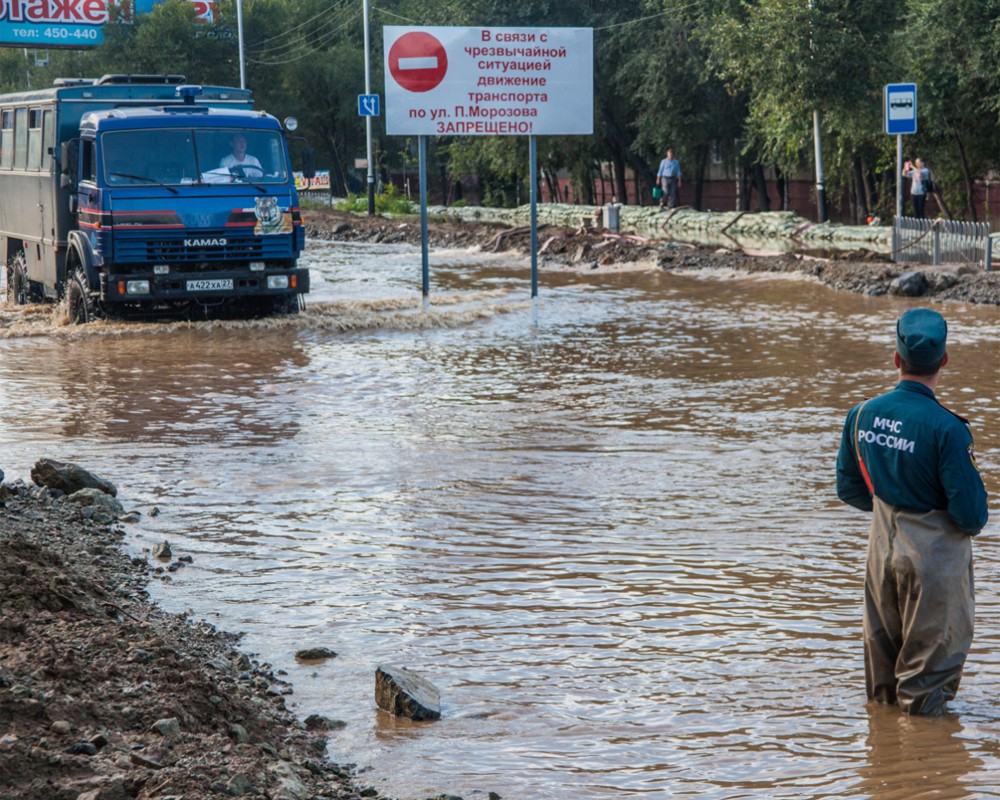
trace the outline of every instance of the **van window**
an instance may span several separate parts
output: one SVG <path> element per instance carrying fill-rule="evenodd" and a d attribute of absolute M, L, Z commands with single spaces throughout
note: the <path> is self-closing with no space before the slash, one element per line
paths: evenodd
<path fill-rule="evenodd" d="M 14 155 L 14 114 L 12 109 L 7 109 L 0 112 L 0 168 L 10 169 L 13 165 Z"/>
<path fill-rule="evenodd" d="M 42 113 L 40 109 L 30 109 L 28 112 L 28 136 L 27 145 L 28 149 L 27 162 L 27 169 L 36 171 L 40 170 L 42 161 L 42 150 L 43 146 L 42 135 Z"/>
<path fill-rule="evenodd" d="M 80 180 L 85 181 L 96 182 L 96 173 L 95 144 L 93 140 L 83 140 L 82 145 L 82 160 L 79 172 Z"/>
<path fill-rule="evenodd" d="M 54 111 L 50 110 L 43 111 L 42 162 L 41 166 L 44 171 L 51 171 L 53 158 L 53 152 L 55 145 Z"/>
<path fill-rule="evenodd" d="M 14 169 L 25 169 L 27 164 L 28 124 L 28 108 L 18 108 L 15 112 L 14 159 Z"/>

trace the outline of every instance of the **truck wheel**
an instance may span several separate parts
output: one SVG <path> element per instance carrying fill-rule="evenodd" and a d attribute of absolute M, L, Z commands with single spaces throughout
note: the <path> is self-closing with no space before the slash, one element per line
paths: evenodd
<path fill-rule="evenodd" d="M 24 305 L 28 303 L 30 293 L 26 270 L 24 254 L 18 253 L 7 268 L 7 291 L 8 303 L 14 305 Z"/>
<path fill-rule="evenodd" d="M 300 309 L 300 295 L 296 294 L 275 298 L 272 301 L 271 314 L 276 316 L 297 314 Z"/>
<path fill-rule="evenodd" d="M 75 270 L 69 280 L 66 292 L 70 324 L 87 324 L 94 316 L 94 311 L 86 278 L 80 270 Z"/>

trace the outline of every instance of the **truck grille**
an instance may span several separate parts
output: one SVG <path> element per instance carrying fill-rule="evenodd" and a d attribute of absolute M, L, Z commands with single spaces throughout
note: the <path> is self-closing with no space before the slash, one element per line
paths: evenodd
<path fill-rule="evenodd" d="M 220 230 L 202 230 L 193 235 L 181 233 L 176 234 L 129 232 L 115 232 L 114 261 L 119 264 L 182 263 L 239 261 L 278 259 L 292 257 L 292 237 L 283 235 L 260 237 Z M 213 242 L 225 241 L 225 245 Z"/>
<path fill-rule="evenodd" d="M 185 245 L 184 240 L 152 240 L 145 243 L 145 260 L 153 262 L 224 261 L 258 259 L 263 257 L 264 248 L 260 240 L 248 239 L 235 240 L 231 237 L 220 237 L 226 240 L 226 245 Z M 200 239 L 209 237 L 196 237 Z"/>

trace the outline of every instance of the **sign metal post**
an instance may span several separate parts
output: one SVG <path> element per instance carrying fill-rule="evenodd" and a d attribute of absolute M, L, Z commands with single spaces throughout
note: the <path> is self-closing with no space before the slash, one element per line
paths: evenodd
<path fill-rule="evenodd" d="M 537 145 L 535 136 L 530 134 L 529 138 L 530 224 L 531 270 L 531 283 L 532 317 L 533 324 L 538 325 L 538 239 L 537 216 Z"/>
<path fill-rule="evenodd" d="M 423 308 L 426 312 L 429 308 L 430 302 L 428 229 L 426 163 L 427 157 L 426 136 L 420 135 L 418 139 L 418 156 L 421 238 L 422 288 L 422 296 Z"/>
<path fill-rule="evenodd" d="M 373 141 L 372 118 L 377 112 L 365 114 L 366 133 L 367 173 L 367 188 L 368 216 L 374 216 L 375 210 L 375 186 L 373 156 Z M 365 75 L 365 95 L 371 95 L 370 74 L 369 0 L 364 0 L 363 6 L 364 18 L 363 34 L 365 55 L 364 71 Z"/>

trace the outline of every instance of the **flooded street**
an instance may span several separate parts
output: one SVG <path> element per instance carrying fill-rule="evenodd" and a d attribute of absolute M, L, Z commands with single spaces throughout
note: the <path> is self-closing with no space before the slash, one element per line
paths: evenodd
<path fill-rule="evenodd" d="M 210 324 L 60 326 L 35 307 L 0 328 L 0 464 L 9 479 L 25 478 L 40 456 L 75 461 L 117 483 L 124 507 L 143 511 L 143 521 L 128 527 L 128 543 L 138 551 L 165 539 L 195 562 L 150 587 L 162 605 L 246 634 L 242 646 L 286 674 L 295 689 L 288 702 L 302 717 L 315 712 L 347 723 L 330 735 L 330 758 L 357 764 L 365 781 L 387 796 L 416 800 L 445 792 L 474 800 L 494 791 L 507 800 L 641 798 L 1000 798 L 1000 550 L 998 512 L 975 545 L 978 631 L 954 714 L 940 719 L 904 719 L 893 709 L 865 707 L 860 611 L 868 517 L 837 502 L 833 472 L 843 416 L 860 398 L 890 389 L 893 320 L 914 301 L 839 293 L 802 279 L 724 274 L 674 275 L 658 270 L 542 273 L 538 327 L 532 325 L 526 264 L 509 256 L 437 251 L 432 254 L 432 307 L 420 311 L 420 250 L 407 246 L 312 243 L 308 251 L 314 289 L 307 312 L 296 319 Z M 949 303 L 951 358 L 938 397 L 973 422 L 979 462 L 992 498 L 1000 489 L 1000 376 L 997 372 L 998 309 Z M 380 662 L 411 666 L 442 689 L 443 718 L 433 724 L 397 721 L 374 709 L 374 670 Z M 316 666 L 295 663 L 296 649 L 330 646 L 339 656 Z"/>

